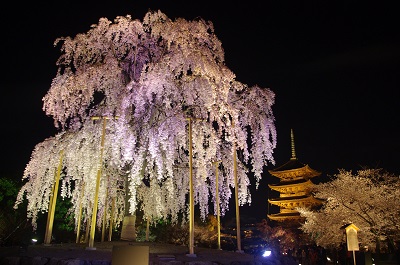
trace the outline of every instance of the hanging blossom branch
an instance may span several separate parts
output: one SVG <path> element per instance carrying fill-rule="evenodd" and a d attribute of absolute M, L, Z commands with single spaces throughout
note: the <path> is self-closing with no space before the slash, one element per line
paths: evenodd
<path fill-rule="evenodd" d="M 28 201 L 27 210 L 27 216 L 32 219 L 33 228 L 36 229 L 37 225 L 36 221 L 38 217 L 38 213 L 42 213 L 48 211 L 49 203 L 55 181 L 56 171 L 60 161 L 61 152 L 63 149 L 57 144 L 59 139 L 64 135 L 60 134 L 55 137 L 51 137 L 36 145 L 31 155 L 31 158 L 25 169 L 23 177 L 23 181 L 27 181 L 20 190 L 17 196 L 14 208 L 17 208 L 19 204 L 21 204 L 25 197 Z"/>

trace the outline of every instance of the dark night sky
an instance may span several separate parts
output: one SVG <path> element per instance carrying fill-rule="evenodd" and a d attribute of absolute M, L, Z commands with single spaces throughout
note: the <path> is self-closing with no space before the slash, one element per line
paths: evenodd
<path fill-rule="evenodd" d="M 384 4 L 369 4 L 364 1 L 301 1 L 226 1 L 225 5 L 216 3 L 222 1 L 162 1 L 93 1 L 94 6 L 73 1 L 62 1 L 46 4 L 36 1 L 29 4 L 14 1 L 2 9 L 0 18 L 2 23 L 1 57 L 3 66 L 1 73 L 1 148 L 2 158 L 0 173 L 20 178 L 35 145 L 56 133 L 51 119 L 42 110 L 42 99 L 56 74 L 56 61 L 60 54 L 59 48 L 52 47 L 56 37 L 71 36 L 85 32 L 102 17 L 112 20 L 117 16 L 130 14 L 133 18 L 141 20 L 148 9 L 159 9 L 171 18 L 182 17 L 189 20 L 199 17 L 212 21 L 217 35 L 225 50 L 226 65 L 237 75 L 237 80 L 247 84 L 270 88 L 276 93 L 276 102 L 273 108 L 276 119 L 278 145 L 275 151 L 276 165 L 280 165 L 290 159 L 290 128 L 294 130 L 297 156 L 299 160 L 326 175 L 336 174 L 338 168 L 357 170 L 364 166 L 381 168 L 400 174 L 399 157 L 400 143 L 398 134 L 400 89 L 400 41 L 398 29 L 399 17 L 395 8 Z M 266 182 L 264 181 L 260 193 L 265 203 Z"/>

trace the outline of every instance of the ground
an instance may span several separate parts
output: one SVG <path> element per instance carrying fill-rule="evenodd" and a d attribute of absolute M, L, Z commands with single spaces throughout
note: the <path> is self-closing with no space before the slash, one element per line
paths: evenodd
<path fill-rule="evenodd" d="M 14 259 L 29 259 L 41 257 L 41 264 L 50 264 L 50 259 L 56 260 L 75 260 L 80 259 L 79 264 L 95 264 L 110 265 L 112 260 L 116 258 L 117 249 L 125 248 L 132 248 L 144 246 L 148 246 L 149 254 L 148 253 L 149 264 L 208 264 L 230 265 L 235 264 L 281 264 L 276 257 L 274 262 L 270 259 L 235 251 L 228 251 L 206 248 L 194 248 L 194 255 L 189 255 L 189 247 L 149 242 L 141 243 L 143 242 L 114 241 L 116 242 L 110 242 L 94 243 L 94 249 L 89 249 L 86 244 L 73 244 L 75 243 L 46 245 L 41 244 L 37 245 L 31 245 L 25 248 L 13 247 L 5 248 L 0 248 L 0 252 L 1 264 L 25 264 L 25 262 L 18 262 Z M 70 264 L 65 261 L 61 264 Z M 14 260 L 10 261 L 11 256 Z M 49 261 L 43 261 L 44 258 Z M 31 261 L 32 265 L 35 262 Z"/>

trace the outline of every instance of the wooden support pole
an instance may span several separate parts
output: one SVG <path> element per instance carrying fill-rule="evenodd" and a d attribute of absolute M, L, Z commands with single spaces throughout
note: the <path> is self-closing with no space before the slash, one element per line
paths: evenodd
<path fill-rule="evenodd" d="M 217 230 L 218 240 L 217 238 L 218 245 L 218 249 L 221 249 L 221 239 L 220 226 L 221 228 L 220 221 L 220 212 L 219 193 L 219 182 L 218 184 L 219 178 L 218 173 L 218 169 L 219 163 L 222 161 L 217 161 L 212 163 L 215 165 L 216 183 L 216 199 L 217 217 Z"/>
<path fill-rule="evenodd" d="M 80 231 L 82 215 L 82 204 L 83 200 L 84 188 L 85 186 L 83 181 L 83 183 L 81 189 L 80 199 L 79 210 L 79 214 L 78 216 L 77 227 L 76 242 L 77 244 L 80 243 Z"/>
<path fill-rule="evenodd" d="M 190 212 L 189 225 L 189 252 L 188 256 L 196 256 L 194 253 L 194 201 L 193 180 L 193 164 L 192 157 L 193 159 L 192 140 L 192 118 L 186 118 L 188 119 L 189 141 L 189 208 Z"/>
<path fill-rule="evenodd" d="M 112 236 L 113 222 L 114 218 L 115 204 L 115 199 L 117 198 L 113 197 L 112 199 L 111 214 L 109 228 L 108 241 L 112 241 Z"/>
<path fill-rule="evenodd" d="M 48 245 L 51 244 L 52 233 L 54 218 L 56 204 L 58 192 L 59 182 L 61 174 L 64 153 L 63 149 L 60 153 L 60 158 L 58 167 L 55 173 L 55 179 L 52 191 L 52 195 L 50 200 L 51 202 L 51 207 L 49 210 L 49 215 L 47 221 L 46 232 L 45 237 L 44 244 Z"/>
<path fill-rule="evenodd" d="M 92 215 L 91 220 L 90 231 L 89 244 L 87 249 L 97 249 L 95 248 L 94 247 L 94 241 L 96 226 L 97 211 L 98 205 L 98 199 L 100 183 L 101 176 L 102 172 L 102 168 L 104 145 L 106 126 L 107 117 L 101 117 L 103 122 L 102 134 L 101 138 L 100 157 L 97 174 L 95 191 Z"/>

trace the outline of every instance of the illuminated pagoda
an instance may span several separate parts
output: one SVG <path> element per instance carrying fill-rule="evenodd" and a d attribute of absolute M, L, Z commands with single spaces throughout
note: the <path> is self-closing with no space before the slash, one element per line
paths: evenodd
<path fill-rule="evenodd" d="M 311 168 L 307 165 L 302 163 L 297 159 L 295 151 L 293 130 L 291 130 L 291 151 L 292 155 L 289 161 L 278 167 L 269 171 L 270 174 L 280 179 L 280 182 L 276 184 L 268 184 L 269 188 L 276 191 L 280 194 L 279 198 L 267 199 L 270 204 L 278 206 L 280 209 L 279 213 L 275 214 L 267 214 L 270 220 L 282 222 L 290 222 L 297 221 L 297 223 L 302 221 L 300 214 L 296 209 L 298 207 L 309 208 L 313 208 L 322 204 L 323 202 L 313 197 L 309 189 L 314 185 L 311 179 L 320 175 L 321 173 Z"/>

